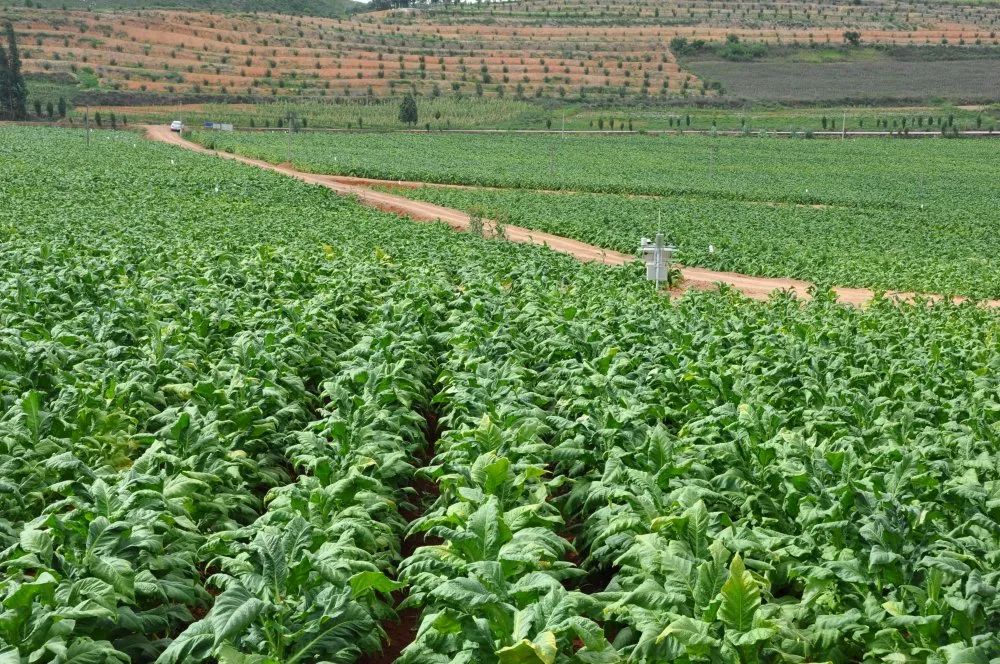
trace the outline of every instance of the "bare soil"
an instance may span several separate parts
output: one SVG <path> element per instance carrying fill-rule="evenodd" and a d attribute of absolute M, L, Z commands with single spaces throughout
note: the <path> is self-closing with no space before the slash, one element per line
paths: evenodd
<path fill-rule="evenodd" d="M 398 659 L 403 649 L 414 641 L 419 624 L 419 610 L 415 608 L 407 608 L 398 612 L 398 620 L 383 622 L 382 626 L 388 637 L 383 650 L 379 653 L 373 653 L 362 656 L 358 664 L 391 664 Z"/>

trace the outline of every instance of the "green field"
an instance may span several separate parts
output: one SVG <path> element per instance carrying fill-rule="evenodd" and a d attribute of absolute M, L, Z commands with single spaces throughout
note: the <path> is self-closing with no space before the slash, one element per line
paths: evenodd
<path fill-rule="evenodd" d="M 298 168 L 312 172 L 380 178 L 501 187 L 667 195 L 698 195 L 721 199 L 913 209 L 928 203 L 968 207 L 987 215 L 996 208 L 999 191 L 993 173 L 996 144 L 990 141 L 933 141 L 881 140 L 824 141 L 628 135 L 612 136 L 413 134 L 298 134 L 195 131 L 193 140 L 214 144 L 216 148 L 279 163 L 290 159 Z"/>
<path fill-rule="evenodd" d="M 476 213 L 511 224 L 578 239 L 623 253 L 635 253 L 641 237 L 653 237 L 659 229 L 680 249 L 676 259 L 685 264 L 760 276 L 793 277 L 829 285 L 1000 298 L 1000 238 L 997 214 L 986 217 L 972 209 L 929 204 L 922 209 L 908 210 L 839 206 L 822 207 L 682 196 L 668 198 L 586 193 L 547 193 L 527 190 L 451 189 L 427 187 L 418 189 L 393 189 L 394 193 Z"/>
<path fill-rule="evenodd" d="M 997 313 L 974 306 L 879 304 L 856 310 L 821 296 L 805 304 L 783 296 L 761 304 L 728 292 L 690 294 L 678 301 L 652 296 L 638 269 L 585 266 L 541 248 L 492 241 L 363 209 L 320 188 L 233 163 L 142 141 L 127 133 L 96 134 L 87 150 L 80 132 L 2 126 L 0 137 L 0 467 L 4 491 L 0 493 L 0 654 L 5 662 L 351 662 L 382 647 L 396 616 L 415 611 L 420 629 L 397 662 L 568 663 L 863 661 L 987 662 L 1000 655 L 1000 440 L 996 425 Z"/>
<path fill-rule="evenodd" d="M 992 141 L 916 141 L 888 140 L 816 141 L 744 138 L 614 136 L 610 137 L 375 135 L 292 135 L 291 154 L 294 165 L 310 171 L 381 178 L 505 187 L 509 191 L 401 190 L 402 194 L 466 210 L 476 209 L 509 223 L 569 236 L 618 251 L 634 252 L 640 239 L 661 228 L 681 249 L 683 263 L 758 275 L 799 277 L 825 284 L 1000 297 L 996 244 L 1000 188 L 991 175 L 996 147 Z M 257 134 L 195 134 L 195 138 L 243 154 L 278 162 L 289 159 L 287 137 Z M 560 189 L 597 193 L 542 193 L 528 189 Z"/>

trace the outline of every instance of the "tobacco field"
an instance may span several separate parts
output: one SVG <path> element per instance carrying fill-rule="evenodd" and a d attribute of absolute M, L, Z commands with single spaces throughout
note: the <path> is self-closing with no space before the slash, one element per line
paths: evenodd
<path fill-rule="evenodd" d="M 1000 297 L 997 269 L 1000 187 L 991 173 L 997 161 L 992 141 L 914 140 L 800 140 L 722 137 L 425 135 L 335 134 L 288 135 L 239 133 L 222 135 L 195 132 L 194 139 L 211 146 L 273 162 L 291 161 L 300 169 L 321 173 L 480 186 L 475 192 L 446 188 L 394 189 L 394 193 L 480 214 L 520 226 L 559 234 L 625 253 L 635 252 L 640 237 L 650 237 L 659 229 L 681 250 L 678 259 L 685 264 L 760 276 L 800 278 L 823 284 L 991 298 Z"/>
<path fill-rule="evenodd" d="M 197 662 L 261 664 L 363 661 L 386 646 L 403 646 L 400 664 L 474 663 L 859 662 L 987 664 L 1000 658 L 1000 356 L 997 313 L 970 305 L 876 303 L 863 309 L 840 306 L 822 294 L 805 304 L 784 296 L 757 303 L 732 292 L 691 293 L 676 301 L 653 296 L 639 269 L 586 266 L 548 251 L 401 221 L 280 176 L 120 134 L 96 134 L 88 150 L 79 131 L 2 127 L 0 142 L 0 663 Z M 406 643 L 387 643 L 396 619 L 414 610 L 419 617 Z"/>
<path fill-rule="evenodd" d="M 579 239 L 612 250 L 634 254 L 641 236 L 652 238 L 659 229 L 678 249 L 677 259 L 684 264 L 759 276 L 793 277 L 830 285 L 993 298 L 1000 298 L 999 219 L 995 213 L 980 214 L 968 209 L 930 203 L 903 213 L 893 208 L 813 205 L 727 200 L 696 196 L 646 197 L 612 194 L 539 192 L 531 190 L 462 189 L 430 187 L 411 188 L 392 187 L 393 193 L 458 209 L 514 225 Z"/>
<path fill-rule="evenodd" d="M 652 195 L 690 195 L 729 200 L 838 205 L 890 209 L 905 214 L 930 204 L 940 209 L 957 208 L 995 219 L 1000 191 L 995 178 L 997 146 L 993 141 L 876 139 L 858 141 L 626 134 L 599 136 L 563 134 L 368 133 L 330 132 L 194 132 L 191 137 L 198 142 L 274 163 L 290 162 L 301 171 L 384 179 L 525 189 L 542 189 Z"/>

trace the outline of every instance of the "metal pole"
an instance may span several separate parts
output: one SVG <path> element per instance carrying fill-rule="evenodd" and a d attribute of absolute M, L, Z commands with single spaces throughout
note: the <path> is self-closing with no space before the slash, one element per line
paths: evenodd
<path fill-rule="evenodd" d="M 292 142 L 291 138 L 292 126 L 292 114 L 290 110 L 286 110 L 287 136 L 287 160 L 290 164 L 292 161 Z"/>
<path fill-rule="evenodd" d="M 658 232 L 655 237 L 654 254 L 655 289 L 659 292 L 660 284 L 660 272 L 662 260 L 663 246 L 663 240 L 662 233 Z"/>
<path fill-rule="evenodd" d="M 85 127 L 86 143 L 89 148 L 90 142 L 89 117 L 89 103 L 85 108 Z"/>

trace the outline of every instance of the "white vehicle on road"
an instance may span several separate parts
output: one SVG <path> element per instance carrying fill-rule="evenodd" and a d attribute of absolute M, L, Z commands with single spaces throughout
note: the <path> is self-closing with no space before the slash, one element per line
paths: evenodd
<path fill-rule="evenodd" d="M 181 132 L 184 127 L 183 123 L 179 120 L 174 120 L 170 125 L 170 131 L 175 132 Z"/>

